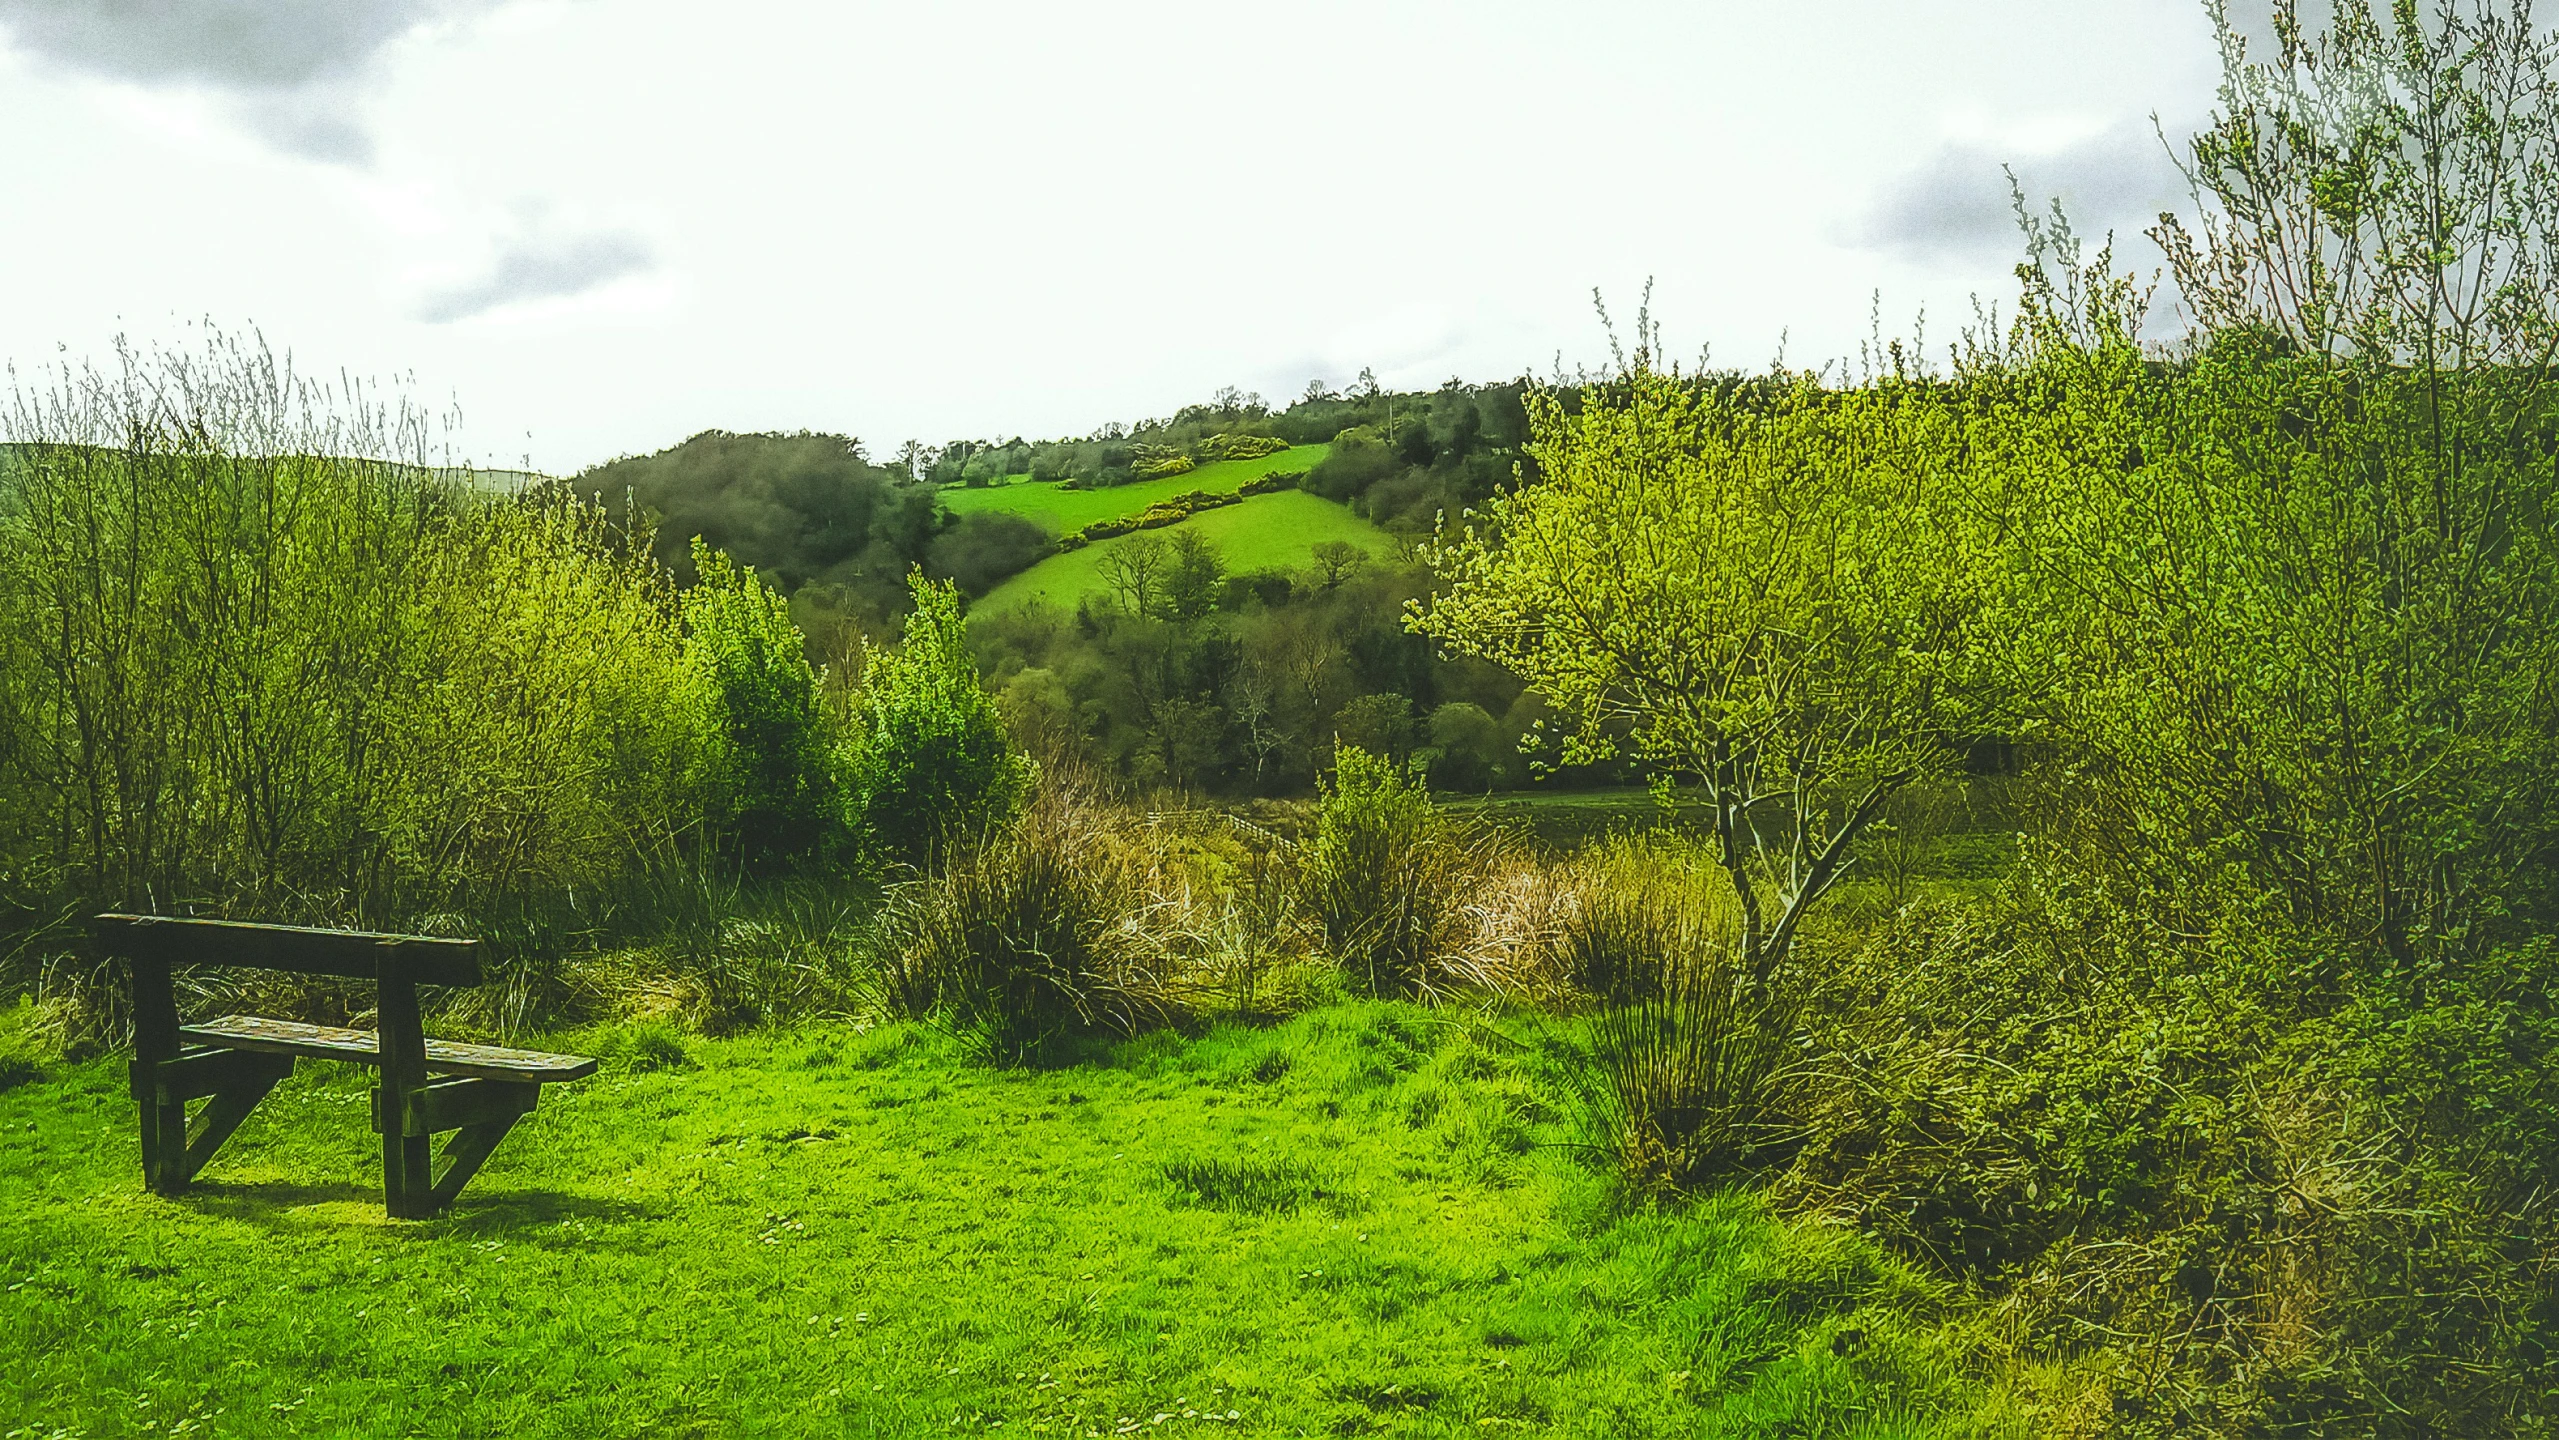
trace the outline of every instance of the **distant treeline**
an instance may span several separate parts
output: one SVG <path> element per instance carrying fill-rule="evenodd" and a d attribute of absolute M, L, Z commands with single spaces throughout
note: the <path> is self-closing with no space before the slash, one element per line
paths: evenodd
<path fill-rule="evenodd" d="M 1360 383 L 1342 393 L 1315 382 L 1282 409 L 1254 394 L 1222 389 L 1208 403 L 1185 406 L 1169 418 L 1104 425 L 1086 437 L 1037 441 L 1016 438 L 953 440 L 935 448 L 911 442 L 901 450 L 897 468 L 932 485 L 989 485 L 1013 476 L 1099 488 L 1146 479 L 1229 456 L 1264 452 L 1254 440 L 1294 446 L 1336 441 L 1336 452 L 1313 468 L 1305 489 L 1348 504 L 1387 528 L 1428 531 L 1435 513 L 1477 503 L 1510 476 L 1526 431 L 1525 379 L 1473 387 L 1453 378 L 1433 392 L 1391 392 L 1364 371 Z"/>
<path fill-rule="evenodd" d="M 974 619 L 970 627 L 984 673 L 1016 733 L 1037 755 L 1116 776 L 1138 793 L 1168 786 L 1196 794 L 1276 795 L 1308 792 L 1340 740 L 1424 769 L 1443 788 L 1478 791 L 1527 779 L 1518 741 L 1544 710 L 1506 671 L 1472 660 L 1446 658 L 1404 626 L 1405 605 L 1431 589 L 1427 568 L 1401 560 L 1369 561 L 1350 545 L 1319 546 L 1304 568 L 1228 575 L 1214 546 L 1179 528 L 1130 537 L 1104 563 L 1111 591 L 1088 599 L 1072 613 L 1040 603 Z"/>

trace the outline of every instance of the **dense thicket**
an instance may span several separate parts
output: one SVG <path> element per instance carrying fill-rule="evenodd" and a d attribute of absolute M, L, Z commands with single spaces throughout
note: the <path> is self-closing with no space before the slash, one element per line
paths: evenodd
<path fill-rule="evenodd" d="M 2559 1239 L 2547 1188 L 2559 1168 L 2559 950 L 2559 386 L 2559 86 L 2529 15 L 2488 4 L 2339 10 L 2323 34 L 2281 5 L 2275 54 L 2256 64 L 2227 32 L 2223 110 L 2188 153 L 2203 211 L 2159 229 L 2199 331 L 2173 350 L 2142 346 L 2143 293 L 2054 221 L 2030 221 L 2023 315 L 2004 335 L 1974 334 L 1941 376 L 1888 349 L 1880 372 L 1842 392 L 1782 374 L 1753 386 L 1662 372 L 1651 334 L 1578 411 L 1532 396 L 1528 448 L 1541 473 L 1431 552 L 1447 590 L 1415 619 L 1445 643 L 1498 661 L 1556 700 L 1569 752 L 1623 753 L 1702 782 L 1737 919 L 1718 944 L 1753 962 L 1735 981 L 1813 1059 L 1770 1090 L 1797 1128 L 1774 1172 L 1781 1192 L 1890 1238 L 2001 1296 L 2041 1349 L 2104 1376 L 2111 1430 L 2143 1434 L 2547 1434 L 2559 1389 Z M 2028 865 L 1988 901 L 1840 915 L 1815 904 L 1897 793 L 1923 784 L 1986 734 L 2025 743 Z M 1719 1050 L 1735 1022 L 1704 1012 L 1598 1025 L 1586 1073 L 1618 1109 L 1706 1122 L 1710 1074 L 1658 1105 L 1667 1059 Z M 1800 922 L 1810 956 L 1773 943 Z"/>
<path fill-rule="evenodd" d="M 1178 529 L 1173 542 L 1142 535 L 1119 543 L 1139 553 L 1117 572 L 1118 587 L 1070 612 L 1034 605 L 975 618 L 970 630 L 988 682 L 1026 743 L 1053 760 L 1096 769 L 1139 791 L 1165 787 L 1192 793 L 1248 796 L 1308 794 L 1340 740 L 1422 768 L 1441 787 L 1478 791 L 1529 779 L 1517 742 L 1545 711 L 1514 677 L 1478 661 L 1441 658 L 1428 642 L 1402 628 L 1404 605 L 1429 592 L 1430 576 L 1414 564 L 1335 554 L 1299 570 L 1223 575 L 1213 546 L 1182 544 Z"/>
<path fill-rule="evenodd" d="M 302 386 L 265 354 L 227 348 L 155 362 L 128 354 L 121 372 L 69 374 L 53 391 L 20 394 L 10 428 L 29 442 L 9 483 L 0 552 L 0 778 L 12 875 L 31 885 L 148 907 L 218 895 L 275 915 L 381 919 L 496 889 L 587 882 L 625 856 L 661 853 L 682 830 L 688 768 L 676 706 L 682 649 L 667 588 L 644 558 L 617 547 L 594 512 L 556 501 L 485 504 L 414 465 L 356 457 L 419 449 L 415 415 Z"/>

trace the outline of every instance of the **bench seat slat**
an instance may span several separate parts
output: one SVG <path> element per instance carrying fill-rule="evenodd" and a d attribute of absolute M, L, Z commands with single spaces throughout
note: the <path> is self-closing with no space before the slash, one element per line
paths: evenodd
<path fill-rule="evenodd" d="M 378 1065 L 379 1045 L 376 1032 L 236 1015 L 179 1028 L 180 1037 L 194 1043 Z M 595 1073 L 599 1062 L 586 1057 L 428 1039 L 424 1043 L 427 1071 L 487 1079 L 551 1083 L 580 1079 Z"/>

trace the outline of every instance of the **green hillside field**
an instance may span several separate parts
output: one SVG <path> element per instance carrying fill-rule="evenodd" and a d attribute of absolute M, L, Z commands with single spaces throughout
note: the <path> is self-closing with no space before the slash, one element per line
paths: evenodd
<path fill-rule="evenodd" d="M 975 489 L 953 487 L 940 492 L 942 506 L 956 515 L 998 510 L 1025 516 L 1057 536 L 1093 522 L 1137 514 L 1157 501 L 1192 492 L 1231 493 L 1246 482 L 1269 473 L 1308 470 L 1325 458 L 1330 446 L 1320 443 L 1297 446 L 1270 456 L 1209 463 L 1180 476 L 1093 490 L 1069 490 L 1054 482 L 1032 482 L 1026 477 L 1012 477 L 1006 484 Z"/>
<path fill-rule="evenodd" d="M 1397 543 L 1392 536 L 1338 503 L 1292 489 L 1251 497 L 1235 505 L 1201 512 L 1181 524 L 1216 543 L 1229 573 L 1306 567 L 1313 546 L 1331 540 L 1346 540 L 1377 556 L 1392 554 Z M 983 614 L 1040 600 L 1070 608 L 1085 594 L 1106 588 L 1098 569 L 1104 556 L 1133 536 L 1121 536 L 1049 558 L 1004 582 L 975 604 Z M 1165 535 L 1167 530 L 1135 533 Z"/>

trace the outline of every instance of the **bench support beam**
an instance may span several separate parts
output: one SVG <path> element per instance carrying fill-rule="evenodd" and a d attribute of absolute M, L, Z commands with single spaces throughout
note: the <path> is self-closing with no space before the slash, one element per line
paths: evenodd
<path fill-rule="evenodd" d="M 439 1080 L 402 1094 L 387 1085 L 373 1091 L 373 1124 L 383 1138 L 386 1169 L 386 1207 L 395 1218 L 427 1218 L 438 1212 L 460 1192 L 520 1117 L 537 1107 L 539 1085 L 467 1078 Z M 431 1153 L 433 1135 L 453 1131 L 440 1156 L 446 1168 L 441 1178 L 433 1176 Z"/>
<path fill-rule="evenodd" d="M 141 1113 L 142 1160 L 147 1188 L 162 1195 L 176 1195 L 188 1185 L 263 1098 L 294 1069 L 293 1057 L 197 1048 L 164 1061 L 135 1060 L 130 1083 Z M 186 1102 L 207 1098 L 192 1138 Z"/>

